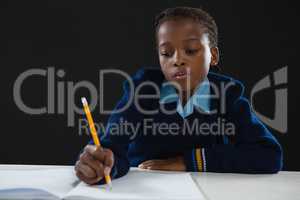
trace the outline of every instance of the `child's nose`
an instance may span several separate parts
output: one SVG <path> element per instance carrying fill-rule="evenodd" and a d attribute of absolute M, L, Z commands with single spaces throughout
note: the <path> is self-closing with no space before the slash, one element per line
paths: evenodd
<path fill-rule="evenodd" d="M 174 64 L 172 64 L 176 67 L 183 66 L 185 65 L 185 63 L 182 53 L 181 53 L 177 51 L 177 52 L 174 53 Z"/>

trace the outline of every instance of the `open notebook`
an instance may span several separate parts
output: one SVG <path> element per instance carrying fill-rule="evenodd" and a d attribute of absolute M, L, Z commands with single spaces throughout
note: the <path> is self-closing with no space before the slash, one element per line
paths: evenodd
<path fill-rule="evenodd" d="M 149 200 L 164 199 L 177 200 L 181 199 L 188 200 L 196 199 L 200 200 L 205 199 L 189 173 L 175 173 L 156 171 L 143 171 L 135 169 L 131 170 L 126 176 L 113 180 L 113 187 L 111 191 L 106 190 L 105 186 L 99 185 L 90 186 L 78 180 L 74 174 L 73 170 L 67 169 L 42 169 L 40 170 L 0 170 L 0 199 L 10 200 L 11 199 L 47 199 L 60 200 L 58 199 L 75 200 L 83 199 L 92 200 L 111 200 L 129 200 L 144 199 Z"/>

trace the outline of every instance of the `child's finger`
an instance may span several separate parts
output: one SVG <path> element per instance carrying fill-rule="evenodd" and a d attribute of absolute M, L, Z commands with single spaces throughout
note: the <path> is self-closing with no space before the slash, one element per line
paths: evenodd
<path fill-rule="evenodd" d="M 110 174 L 111 170 L 111 168 L 106 166 L 105 168 L 104 166 L 104 175 L 106 176 Z"/>
<path fill-rule="evenodd" d="M 80 160 L 82 163 L 87 165 L 93 169 L 96 173 L 98 177 L 103 177 L 103 172 L 104 168 L 102 163 L 100 161 L 96 160 L 90 155 L 88 153 L 84 153 L 84 155 L 83 153 L 81 157 L 80 155 Z"/>
<path fill-rule="evenodd" d="M 154 161 L 152 160 L 148 160 L 150 161 L 146 161 L 140 164 L 138 167 L 146 169 L 144 168 L 146 168 L 151 165 L 153 165 Z"/>
<path fill-rule="evenodd" d="M 103 151 L 105 152 L 104 165 L 108 167 L 112 168 L 114 163 L 114 159 L 113 152 L 109 149 L 104 149 Z"/>
<path fill-rule="evenodd" d="M 103 149 L 104 148 L 99 147 L 101 148 L 98 148 L 90 154 L 96 159 L 97 160 L 98 160 L 103 163 L 105 159 L 105 153 Z"/>
<path fill-rule="evenodd" d="M 92 168 L 87 165 L 80 162 L 80 164 L 78 164 L 77 169 L 77 171 L 80 171 L 85 177 L 89 178 L 93 178 L 97 177 L 97 174 L 96 173 Z"/>
<path fill-rule="evenodd" d="M 95 145 L 86 145 L 84 149 L 84 151 L 88 153 L 93 156 L 98 156 L 98 154 L 102 152 L 103 148 L 99 147 L 98 147 Z"/>
<path fill-rule="evenodd" d="M 90 154 L 93 154 L 94 150 L 95 152 L 97 148 L 95 145 L 86 145 L 84 149 L 84 151 Z"/>
<path fill-rule="evenodd" d="M 168 164 L 164 163 L 155 163 L 151 165 L 149 165 L 145 168 L 147 169 L 154 170 L 169 170 L 170 166 Z"/>
<path fill-rule="evenodd" d="M 114 162 L 114 157 L 112 151 L 108 149 L 104 149 L 105 154 L 104 163 L 104 173 L 105 175 L 109 175 L 113 166 Z"/>
<path fill-rule="evenodd" d="M 76 175 L 79 179 L 88 184 L 93 184 L 99 182 L 102 178 L 97 177 L 95 178 L 88 178 L 84 176 L 82 172 L 77 170 L 76 173 Z"/>
<path fill-rule="evenodd" d="M 147 165 L 157 161 L 158 160 L 148 160 L 143 162 L 139 165 Z"/>
<path fill-rule="evenodd" d="M 150 160 L 146 161 L 142 163 L 140 164 L 144 166 L 152 165 L 158 163 L 164 162 L 166 160 Z"/>

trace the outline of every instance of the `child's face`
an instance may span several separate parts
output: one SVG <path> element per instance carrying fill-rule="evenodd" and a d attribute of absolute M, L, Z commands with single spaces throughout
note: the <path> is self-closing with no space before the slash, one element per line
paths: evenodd
<path fill-rule="evenodd" d="M 204 28 L 200 24 L 189 19 L 183 19 L 175 21 L 173 20 L 166 21 L 162 23 L 158 31 L 157 36 L 159 58 L 161 67 L 166 79 L 169 81 L 174 81 L 180 85 L 182 91 L 186 91 L 188 90 L 193 91 L 198 84 L 204 80 L 208 73 L 210 65 L 216 65 L 218 61 L 218 49 L 215 47 L 210 49 L 208 34 L 204 32 Z M 190 80 L 190 87 L 186 84 Z"/>

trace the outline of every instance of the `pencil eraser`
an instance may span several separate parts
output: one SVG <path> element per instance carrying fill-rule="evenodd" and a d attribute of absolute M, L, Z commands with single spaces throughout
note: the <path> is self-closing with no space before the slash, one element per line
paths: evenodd
<path fill-rule="evenodd" d="M 87 101 L 85 97 L 82 97 L 81 100 L 83 105 L 87 105 Z"/>

